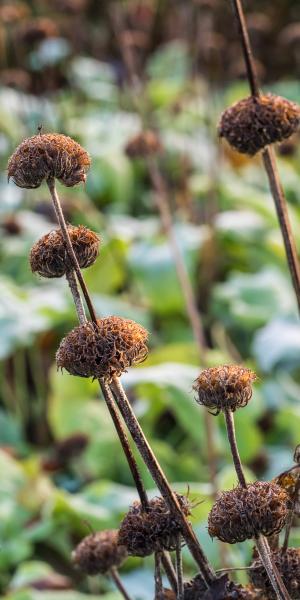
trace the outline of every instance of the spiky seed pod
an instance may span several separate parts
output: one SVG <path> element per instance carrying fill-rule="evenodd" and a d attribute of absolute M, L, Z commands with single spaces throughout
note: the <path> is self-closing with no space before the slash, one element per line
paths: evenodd
<path fill-rule="evenodd" d="M 60 229 L 54 230 L 45 235 L 35 243 L 31 250 L 29 259 L 32 272 L 36 273 L 43 277 L 50 278 L 61 277 L 74 268 L 70 258 L 64 238 Z M 100 239 L 97 234 L 83 226 L 72 226 L 68 225 L 68 230 L 73 247 L 80 267 L 85 268 L 91 266 L 95 261 L 99 252 Z"/>
<path fill-rule="evenodd" d="M 143 158 L 160 153 L 162 150 L 162 146 L 158 136 L 154 131 L 150 130 L 146 130 L 139 133 L 130 140 L 125 147 L 125 151 L 128 157 L 132 159 L 139 158 Z"/>
<path fill-rule="evenodd" d="M 272 553 L 273 560 L 282 578 L 284 584 L 289 594 L 292 599 L 300 599 L 300 548 L 289 548 L 285 551 L 282 549 L 276 551 Z M 274 591 L 260 558 L 258 556 L 251 565 L 251 569 L 249 572 L 250 579 L 255 586 L 260 588 L 265 595 L 266 598 L 270 600 L 274 598 Z"/>
<path fill-rule="evenodd" d="M 232 544 L 252 538 L 260 534 L 269 536 L 275 533 L 279 533 L 285 524 L 289 506 L 289 499 L 287 494 L 283 488 L 272 482 L 258 482 L 248 484 L 246 488 L 239 486 L 229 491 L 222 492 L 218 497 L 209 514 L 208 521 L 208 530 L 211 537 L 215 537 L 224 542 Z"/>
<path fill-rule="evenodd" d="M 267 146 L 274 143 L 280 142 L 288 138 L 297 131 L 300 121 L 300 107 L 296 104 L 285 99 L 279 96 L 268 94 L 258 98 L 251 96 L 244 99 L 238 102 L 223 112 L 221 116 L 218 132 L 220 136 L 225 138 L 233 148 L 242 153 L 252 156 Z"/>
<path fill-rule="evenodd" d="M 71 374 L 83 377 L 104 378 L 109 380 L 115 375 L 120 376 L 129 367 L 142 361 L 146 358 L 148 351 L 146 343 L 148 338 L 148 332 L 140 325 L 129 319 L 112 316 L 97 320 L 97 325 L 90 322 L 75 328 L 62 340 L 57 353 L 56 358 L 58 368 L 64 368 Z"/>
<path fill-rule="evenodd" d="M 90 165 L 90 159 L 87 153 L 79 144 L 69 137 L 61 134 L 39 134 L 24 140 L 17 148 L 8 161 L 8 178 L 12 177 L 15 184 L 20 187 L 32 189 L 40 186 L 44 179 L 54 177 L 61 181 L 65 186 L 70 187 L 85 181 L 87 172 Z"/>
<path fill-rule="evenodd" d="M 150 555 L 156 551 L 167 550 L 171 551 L 175 549 L 178 541 L 178 536 L 181 532 L 181 525 L 178 519 L 169 509 L 164 499 L 160 497 L 156 497 L 149 502 L 149 509 L 146 513 L 139 501 L 134 502 L 121 524 L 119 531 L 119 543 L 125 546 L 129 555 L 144 557 Z M 188 516 L 190 512 L 189 502 L 185 496 L 177 495 L 177 499 L 184 514 Z"/>
<path fill-rule="evenodd" d="M 228 409 L 233 412 L 238 408 L 246 406 L 251 398 L 252 394 L 252 383 L 256 378 L 255 373 L 249 369 L 236 365 L 224 365 L 224 366 L 208 368 L 202 371 L 195 382 L 193 389 L 198 393 L 197 402 L 205 406 L 213 411 L 217 414 L 222 410 Z"/>
<path fill-rule="evenodd" d="M 119 567 L 127 557 L 126 549 L 118 543 L 118 530 L 105 530 L 85 537 L 78 545 L 72 553 L 72 559 L 75 565 L 84 573 L 88 575 L 106 574 L 112 567 Z"/>

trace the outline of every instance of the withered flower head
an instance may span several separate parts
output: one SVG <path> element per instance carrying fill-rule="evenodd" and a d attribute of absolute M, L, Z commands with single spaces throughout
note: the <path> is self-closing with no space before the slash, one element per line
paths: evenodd
<path fill-rule="evenodd" d="M 8 178 L 12 177 L 16 185 L 23 188 L 38 188 L 45 179 L 54 177 L 61 181 L 65 186 L 70 187 L 85 181 L 87 172 L 90 165 L 90 159 L 87 153 L 79 144 L 69 137 L 61 134 L 39 134 L 24 140 L 17 148 L 8 161 Z"/>
<path fill-rule="evenodd" d="M 225 138 L 233 148 L 240 152 L 252 156 L 267 146 L 274 143 L 280 142 L 288 138 L 298 129 L 300 121 L 300 107 L 296 104 L 285 99 L 279 96 L 269 94 L 258 97 L 250 96 L 238 102 L 223 112 L 221 116 L 218 132 L 220 136 Z"/>
<path fill-rule="evenodd" d="M 200 600 L 200 598 L 204 600 L 211 600 L 215 599 L 222 600 L 262 600 L 261 592 L 259 596 L 256 590 L 251 586 L 243 586 L 235 583 L 229 580 L 227 575 L 219 576 L 211 585 L 208 590 L 201 574 L 198 574 L 190 581 L 184 584 L 184 600 Z"/>
<path fill-rule="evenodd" d="M 256 378 L 255 373 L 249 369 L 236 365 L 222 365 L 224 366 L 208 368 L 202 371 L 194 384 L 193 388 L 198 394 L 197 402 L 205 406 L 213 411 L 217 414 L 222 410 L 228 409 L 233 412 L 238 408 L 246 406 L 251 398 L 252 394 L 252 383 Z"/>
<path fill-rule="evenodd" d="M 276 551 L 272 553 L 272 558 L 282 578 L 284 584 L 291 598 L 296 600 L 300 598 L 300 548 L 289 548 L 285 551 L 282 549 Z M 267 599 L 274 599 L 274 591 L 260 558 L 258 558 L 253 561 L 251 570 L 249 572 L 250 578 L 253 584 L 261 589 Z"/>
<path fill-rule="evenodd" d="M 248 484 L 246 488 L 239 486 L 229 491 L 222 492 L 217 499 L 210 512 L 208 520 L 208 530 L 211 537 L 216 537 L 224 542 L 232 544 L 252 538 L 260 534 L 269 536 L 275 533 L 279 533 L 285 524 L 289 506 L 289 501 L 288 496 L 284 489 L 272 482 L 258 482 Z"/>
<path fill-rule="evenodd" d="M 88 536 L 83 539 L 75 549 L 72 554 L 72 559 L 75 565 L 84 573 L 88 575 L 106 574 L 112 567 L 119 567 L 127 557 L 126 549 L 118 543 L 118 530 L 105 530 Z"/>
<path fill-rule="evenodd" d="M 109 380 L 115 375 L 119 376 L 129 367 L 142 361 L 146 358 L 148 351 L 146 343 L 149 334 L 143 327 L 131 320 L 112 316 L 97 320 L 97 325 L 90 322 L 75 328 L 62 340 L 56 356 L 57 366 L 65 369 L 71 374 L 83 377 L 104 378 Z"/>
<path fill-rule="evenodd" d="M 169 509 L 164 499 L 160 497 L 156 497 L 149 502 L 149 509 L 146 513 L 139 501 L 134 502 L 121 524 L 119 531 L 119 543 L 125 546 L 129 555 L 144 557 L 149 555 L 156 551 L 160 551 L 164 549 L 170 551 L 175 549 L 178 538 L 181 532 L 181 525 L 176 516 Z M 189 503 L 186 497 L 177 495 L 177 499 L 180 505 L 182 510 L 187 517 L 190 514 Z"/>
<path fill-rule="evenodd" d="M 143 158 L 160 153 L 162 150 L 162 146 L 158 136 L 154 131 L 150 130 L 146 130 L 139 133 L 130 140 L 125 147 L 125 151 L 129 158 L 135 159 L 136 158 Z"/>
<path fill-rule="evenodd" d="M 61 277 L 68 271 L 73 269 L 73 265 L 68 252 L 61 230 L 54 230 L 45 235 L 35 243 L 31 250 L 29 259 L 32 272 L 37 273 L 43 277 L 50 278 Z M 95 261 L 98 255 L 99 249 L 100 239 L 97 234 L 83 226 L 72 226 L 68 225 L 68 230 L 73 247 L 80 267 L 85 268 L 91 266 Z"/>

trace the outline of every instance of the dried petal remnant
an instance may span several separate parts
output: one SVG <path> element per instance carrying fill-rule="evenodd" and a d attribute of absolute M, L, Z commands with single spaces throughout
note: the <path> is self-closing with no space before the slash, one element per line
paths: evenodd
<path fill-rule="evenodd" d="M 125 149 L 126 154 L 132 159 L 137 158 L 144 158 L 148 156 L 154 155 L 162 151 L 162 146 L 158 136 L 154 131 L 150 130 L 146 130 L 139 133 L 128 142 Z"/>
<path fill-rule="evenodd" d="M 288 138 L 297 131 L 300 123 L 300 107 L 296 104 L 285 99 L 279 96 L 270 94 L 257 97 L 250 96 L 236 103 L 222 113 L 219 126 L 219 135 L 227 140 L 231 146 L 240 152 L 252 156 L 267 146 L 274 143 L 280 142 Z"/>
<path fill-rule="evenodd" d="M 282 578 L 284 584 L 289 594 L 292 599 L 300 599 L 300 548 L 288 548 L 285 552 L 283 549 L 273 552 L 272 557 L 275 564 Z M 249 572 L 250 578 L 253 584 L 261 589 L 265 595 L 266 598 L 271 600 L 274 596 L 274 591 L 260 558 L 257 558 L 252 564 Z"/>
<path fill-rule="evenodd" d="M 209 368 L 202 371 L 194 384 L 193 388 L 198 394 L 197 402 L 218 413 L 222 410 L 228 409 L 234 411 L 238 408 L 246 406 L 251 398 L 252 394 L 252 383 L 256 378 L 255 373 L 249 369 L 236 365 L 225 365 L 223 366 Z"/>
<path fill-rule="evenodd" d="M 126 558 L 127 554 L 125 547 L 118 544 L 118 530 L 105 530 L 88 536 L 84 538 L 72 553 L 72 558 L 75 565 L 83 572 L 89 575 L 105 574 L 113 567 L 119 567 Z"/>
<path fill-rule="evenodd" d="M 129 367 L 142 361 L 146 358 L 148 351 L 146 343 L 149 334 L 143 327 L 131 320 L 113 316 L 97 320 L 97 325 L 90 322 L 75 328 L 63 339 L 59 347 L 56 358 L 58 368 L 64 368 L 71 374 L 83 377 L 104 378 L 109 380 L 115 375 L 119 376 Z"/>
<path fill-rule="evenodd" d="M 53 230 L 36 242 L 32 248 L 30 254 L 30 264 L 32 272 L 37 273 L 43 277 L 49 278 L 60 277 L 73 268 L 73 264 L 70 258 L 61 230 Z M 68 230 L 73 247 L 80 267 L 85 268 L 91 266 L 95 261 L 98 255 L 100 240 L 99 236 L 95 233 L 83 226 L 68 226 Z"/>
<path fill-rule="evenodd" d="M 164 499 L 160 497 L 156 497 L 149 502 L 149 510 L 145 512 L 140 502 L 136 502 L 131 506 L 120 527 L 119 534 L 119 543 L 125 546 L 129 555 L 144 557 L 149 555 L 156 551 L 167 550 L 174 550 L 176 546 L 178 538 L 181 532 L 181 525 L 176 516 L 169 509 Z M 177 495 L 177 499 L 183 512 L 187 517 L 190 513 L 188 500 L 183 496 Z"/>
<path fill-rule="evenodd" d="M 279 486 L 271 482 L 256 482 L 248 485 L 246 489 L 239 486 L 230 491 L 222 492 L 217 499 L 209 515 L 208 522 L 208 530 L 211 537 L 216 537 L 222 541 L 233 544 L 239 542 L 252 538 L 260 534 L 269 536 L 275 533 L 279 533 L 285 524 L 289 505 L 288 497 L 285 491 Z"/>
<path fill-rule="evenodd" d="M 44 180 L 53 177 L 59 180 L 69 188 L 86 180 L 86 174 L 90 165 L 90 159 L 86 151 L 76 142 L 69 137 L 61 134 L 38 134 L 23 141 L 10 158 L 8 164 L 8 178 L 12 177 L 16 185 L 23 188 L 38 188 Z"/>

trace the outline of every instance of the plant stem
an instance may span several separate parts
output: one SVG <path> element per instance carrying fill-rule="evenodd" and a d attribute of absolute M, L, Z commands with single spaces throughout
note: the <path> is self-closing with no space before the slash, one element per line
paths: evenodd
<path fill-rule="evenodd" d="M 182 561 L 181 544 L 181 535 L 179 535 L 177 541 L 176 548 L 175 553 L 176 551 L 176 569 L 178 585 L 177 598 L 177 600 L 184 600 L 184 590 L 183 569 Z"/>
<path fill-rule="evenodd" d="M 233 460 L 238 479 L 241 486 L 245 488 L 247 487 L 246 479 L 245 478 L 241 461 L 237 444 L 235 430 L 234 418 L 233 414 L 231 410 L 225 409 L 224 412 L 228 438 L 231 450 Z"/>
<path fill-rule="evenodd" d="M 273 561 L 272 557 L 270 553 L 270 549 L 267 540 L 263 535 L 259 535 L 255 540 L 258 552 L 259 552 L 260 558 L 264 566 L 277 597 L 280 600 L 291 600 L 289 595 L 286 589 L 280 576 L 277 568 Z"/>
<path fill-rule="evenodd" d="M 210 565 L 200 545 L 190 524 L 181 509 L 177 499 L 168 482 L 137 420 L 125 393 L 121 383 L 117 377 L 114 377 L 110 386 L 120 411 L 135 443 L 157 486 L 169 507 L 175 514 L 181 524 L 182 530 L 182 534 L 188 546 L 193 557 L 200 569 L 207 586 L 215 579 L 215 574 Z"/>
<path fill-rule="evenodd" d="M 258 97 L 260 93 L 259 90 L 258 80 L 255 65 L 251 46 L 247 27 L 244 13 L 242 5 L 241 0 L 232 0 L 232 4 L 238 27 L 242 45 L 244 57 L 245 62 L 247 71 L 247 75 L 252 95 Z"/>
<path fill-rule="evenodd" d="M 163 598 L 163 588 L 161 572 L 161 556 L 160 552 L 155 552 L 155 570 L 154 574 L 155 584 L 155 600 L 162 600 Z"/>
<path fill-rule="evenodd" d="M 131 598 L 125 589 L 123 584 L 120 578 L 118 571 L 115 566 L 110 569 L 110 575 L 114 582 L 117 588 L 125 600 L 131 600 Z"/>
<path fill-rule="evenodd" d="M 177 582 L 177 578 L 176 573 L 169 554 L 167 551 L 163 551 L 161 555 L 161 560 L 164 570 L 169 581 L 171 587 L 173 591 L 177 594 L 178 585 Z"/>
<path fill-rule="evenodd" d="M 300 489 L 300 476 L 298 476 L 298 479 L 296 483 L 293 495 L 292 502 L 292 506 L 290 510 L 289 511 L 287 520 L 286 524 L 284 541 L 283 544 L 282 549 L 285 553 L 288 547 L 290 533 L 292 526 L 294 514 L 295 504 L 297 501 Z"/>
<path fill-rule="evenodd" d="M 78 318 L 80 325 L 85 324 L 87 320 L 83 303 L 78 288 L 75 271 L 73 270 L 66 272 L 66 278 L 68 282 L 74 302 Z"/>

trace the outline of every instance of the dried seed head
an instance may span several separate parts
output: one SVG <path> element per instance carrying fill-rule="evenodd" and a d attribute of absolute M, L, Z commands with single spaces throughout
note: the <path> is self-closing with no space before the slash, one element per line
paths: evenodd
<path fill-rule="evenodd" d="M 75 565 L 83 572 L 88 575 L 106 574 L 112 567 L 119 567 L 125 559 L 127 555 L 126 549 L 118 543 L 118 530 L 105 530 L 88 536 L 83 539 L 75 549 L 72 554 L 72 559 Z"/>
<path fill-rule="evenodd" d="M 156 497 L 149 502 L 149 510 L 145 512 L 140 502 L 137 501 L 131 506 L 120 527 L 119 534 L 119 543 L 126 547 L 128 554 L 135 556 L 145 557 L 156 551 L 160 551 L 164 549 L 170 551 L 175 549 L 178 538 L 181 532 L 181 525 L 178 519 L 169 509 L 164 499 L 160 497 Z M 190 514 L 189 503 L 186 497 L 177 495 L 177 499 L 183 512 L 187 516 Z"/>
<path fill-rule="evenodd" d="M 194 384 L 193 388 L 198 394 L 197 402 L 202 405 L 206 406 L 217 414 L 222 410 L 228 409 L 233 412 L 238 408 L 246 406 L 251 398 L 252 394 L 252 389 L 251 384 L 256 378 L 255 373 L 249 369 L 236 365 L 224 365 L 224 366 L 208 368 L 202 371 Z"/>
<path fill-rule="evenodd" d="M 148 156 L 154 155 L 162 151 L 162 146 L 158 136 L 154 131 L 150 130 L 145 131 L 141 132 L 131 139 L 126 146 L 125 151 L 129 158 L 135 159 L 136 158 L 144 158 Z"/>
<path fill-rule="evenodd" d="M 184 588 L 184 600 L 198 600 L 201 598 L 204 600 L 211 600 L 215 599 L 222 600 L 262 600 L 261 591 L 259 596 L 257 592 L 252 586 L 243 586 L 229 581 L 227 575 L 223 575 L 217 578 L 212 584 L 208 590 L 201 574 L 197 574 L 190 582 L 185 583 Z"/>
<path fill-rule="evenodd" d="M 300 599 L 300 548 L 289 548 L 285 551 L 282 549 L 272 553 L 273 560 L 282 578 L 284 584 L 289 594 L 292 599 Z M 268 600 L 274 598 L 274 591 L 260 558 L 258 558 L 253 561 L 250 572 L 249 570 L 250 579 L 255 586 L 260 588 Z"/>
<path fill-rule="evenodd" d="M 14 153 L 10 158 L 8 164 L 8 178 L 12 177 L 16 185 L 23 188 L 38 188 L 44 179 L 54 177 L 60 180 L 67 188 L 86 181 L 86 174 L 90 165 L 90 159 L 86 151 L 76 142 L 69 137 L 61 134 L 39 134 L 32 137 L 25 139 L 17 148 Z"/>
<path fill-rule="evenodd" d="M 288 496 L 285 491 L 279 486 L 271 482 L 258 482 L 249 484 L 246 488 L 238 486 L 232 490 L 223 492 L 220 494 L 210 512 L 208 520 L 208 530 L 211 537 L 216 537 L 222 541 L 232 544 L 252 538 L 260 534 L 269 536 L 275 533 L 279 533 L 284 526 L 288 512 L 289 502 Z"/>
<path fill-rule="evenodd" d="M 251 96 L 244 99 L 236 103 L 225 111 L 221 116 L 219 127 L 219 133 L 220 137 L 224 137 L 229 143 L 233 147 L 238 151 L 252 156 L 270 144 L 279 142 L 290 137 L 298 129 L 300 121 L 300 107 L 296 104 L 285 99 L 279 96 L 268 94 L 258 98 Z"/>
<path fill-rule="evenodd" d="M 97 320 L 97 325 L 90 322 L 75 328 L 61 341 L 56 357 L 58 368 L 64 368 L 71 374 L 83 377 L 104 378 L 110 380 L 114 374 L 119 376 L 131 366 L 145 360 L 148 350 L 146 345 L 148 334 L 146 330 L 132 320 L 113 316 Z"/>
<path fill-rule="evenodd" d="M 30 254 L 30 264 L 32 272 L 37 273 L 43 277 L 50 278 L 61 277 L 67 272 L 73 268 L 73 264 L 70 258 L 61 230 L 53 230 L 36 242 L 32 248 Z M 95 233 L 83 226 L 68 226 L 68 230 L 73 247 L 80 267 L 85 268 L 91 266 L 95 261 L 98 255 L 100 240 L 99 236 Z"/>

